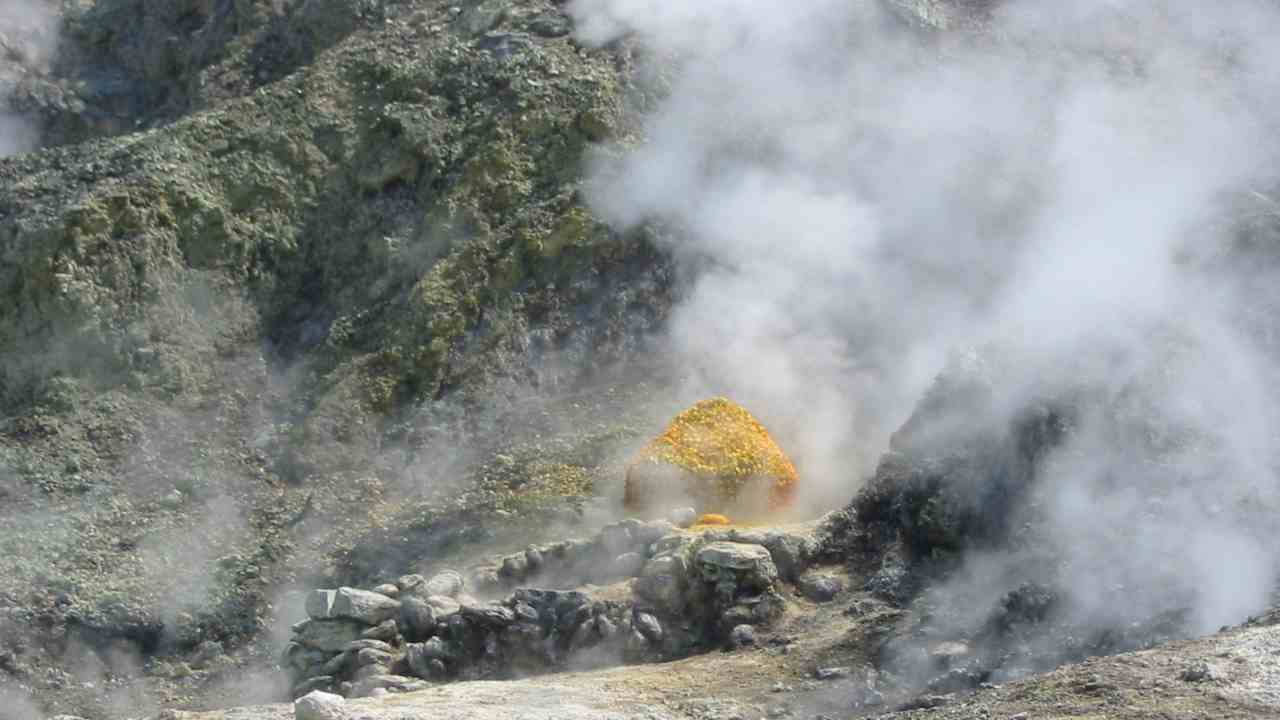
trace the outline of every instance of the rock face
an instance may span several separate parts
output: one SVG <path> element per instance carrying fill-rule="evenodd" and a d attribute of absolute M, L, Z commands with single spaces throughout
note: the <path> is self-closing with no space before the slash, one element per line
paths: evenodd
<path fill-rule="evenodd" d="M 643 448 L 627 469 L 624 505 L 631 510 L 643 512 L 654 510 L 666 512 L 689 504 L 700 513 L 719 513 L 742 518 L 760 517 L 788 506 L 793 499 L 798 479 L 794 466 L 763 427 L 749 412 L 725 398 L 714 398 L 699 403 L 677 415 L 660 435 Z"/>

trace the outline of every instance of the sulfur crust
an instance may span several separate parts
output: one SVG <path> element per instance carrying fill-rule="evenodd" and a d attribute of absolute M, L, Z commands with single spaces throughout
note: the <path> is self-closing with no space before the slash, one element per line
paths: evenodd
<path fill-rule="evenodd" d="M 770 505 L 775 508 L 787 505 L 791 499 L 798 481 L 796 469 L 766 430 L 747 410 L 722 396 L 699 402 L 676 416 L 662 433 L 644 447 L 627 469 L 627 506 L 643 505 L 643 493 L 633 471 L 645 464 L 664 464 L 683 469 L 690 484 L 713 484 L 715 496 L 724 501 L 735 499 L 745 483 L 754 478 L 766 478 L 773 483 L 770 489 Z"/>

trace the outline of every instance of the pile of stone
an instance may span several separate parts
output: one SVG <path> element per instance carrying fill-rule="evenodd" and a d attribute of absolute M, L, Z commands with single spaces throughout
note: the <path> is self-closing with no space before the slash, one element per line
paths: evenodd
<path fill-rule="evenodd" d="M 345 587 L 312 591 L 306 602 L 308 619 L 296 625 L 283 662 L 292 674 L 295 698 L 319 689 L 355 697 L 416 690 L 437 682 L 461 679 L 502 678 L 574 667 L 683 657 L 700 649 L 741 644 L 754 627 L 772 622 L 786 607 L 779 581 L 797 579 L 813 554 L 813 537 L 804 533 L 758 533 L 727 529 L 685 531 L 666 523 L 624 522 L 606 526 L 594 539 L 569 541 L 501 557 L 463 576 L 450 570 L 431 577 L 407 575 L 368 591 Z M 606 580 L 627 582 L 628 599 L 600 599 L 576 587 Z M 492 598 L 509 585 L 558 578 L 561 589 L 516 588 L 500 600 L 485 602 L 470 593 Z"/>

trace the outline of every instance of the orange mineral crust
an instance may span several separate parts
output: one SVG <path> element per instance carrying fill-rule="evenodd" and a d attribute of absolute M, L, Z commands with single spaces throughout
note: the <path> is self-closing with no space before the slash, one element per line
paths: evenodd
<path fill-rule="evenodd" d="M 663 510 L 682 505 L 692 505 L 700 513 L 721 513 L 738 518 L 778 510 L 790 504 L 798 481 L 795 467 L 765 429 L 747 410 L 725 398 L 713 398 L 698 403 L 677 415 L 660 435 L 647 444 L 627 468 L 624 505 L 632 511 Z"/>

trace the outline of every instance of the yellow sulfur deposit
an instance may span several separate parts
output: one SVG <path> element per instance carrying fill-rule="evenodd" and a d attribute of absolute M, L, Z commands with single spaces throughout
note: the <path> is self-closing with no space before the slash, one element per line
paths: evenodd
<path fill-rule="evenodd" d="M 662 433 L 644 447 L 627 469 L 624 505 L 631 510 L 667 509 L 690 503 L 699 513 L 723 513 L 740 517 L 777 510 L 790 504 L 796 487 L 797 474 L 794 466 L 765 429 L 747 410 L 726 398 L 712 398 L 698 403 L 676 416 Z"/>

